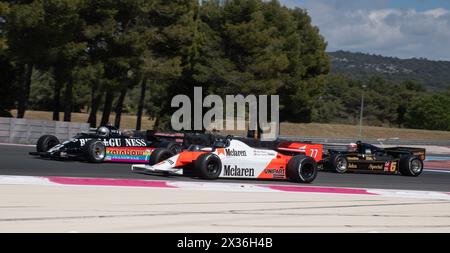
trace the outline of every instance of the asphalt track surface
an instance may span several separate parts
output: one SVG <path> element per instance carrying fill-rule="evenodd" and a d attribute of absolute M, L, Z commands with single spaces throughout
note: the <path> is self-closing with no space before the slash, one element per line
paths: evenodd
<path fill-rule="evenodd" d="M 130 164 L 105 163 L 101 164 L 93 164 L 85 162 L 75 161 L 62 161 L 42 159 L 42 158 L 31 156 L 27 153 L 36 149 L 34 147 L 5 145 L 0 145 L 0 175 L 43 176 L 85 177 L 104 178 L 110 178 L 160 180 L 195 181 L 203 181 L 199 179 L 181 176 L 171 176 L 149 175 L 132 173 Z M 426 170 L 418 177 L 408 177 L 397 175 L 359 174 L 355 173 L 339 174 L 328 172 L 320 172 L 314 182 L 309 186 L 328 186 L 341 187 L 364 188 L 387 189 L 418 190 L 450 192 L 450 173 L 427 171 Z M 220 179 L 213 182 L 238 183 L 279 184 L 297 184 L 288 181 L 260 180 L 246 180 Z"/>

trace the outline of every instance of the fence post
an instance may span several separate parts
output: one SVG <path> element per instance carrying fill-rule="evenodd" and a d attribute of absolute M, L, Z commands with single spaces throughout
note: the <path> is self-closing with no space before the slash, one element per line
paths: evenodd
<path fill-rule="evenodd" d="M 13 142 L 13 138 L 14 122 L 15 124 L 14 120 L 16 119 L 12 118 L 10 120 L 9 136 L 9 143 L 12 143 Z"/>

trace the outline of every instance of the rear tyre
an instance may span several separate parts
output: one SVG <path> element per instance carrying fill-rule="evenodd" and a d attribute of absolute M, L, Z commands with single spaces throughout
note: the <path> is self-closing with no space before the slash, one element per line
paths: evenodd
<path fill-rule="evenodd" d="M 218 178 L 221 172 L 222 168 L 222 164 L 220 158 L 216 155 L 212 153 L 205 153 L 207 154 L 203 154 L 198 157 L 194 164 L 195 170 L 200 178 L 210 180 L 214 180 Z"/>
<path fill-rule="evenodd" d="M 38 140 L 36 146 L 37 152 L 45 152 L 49 150 L 60 143 L 57 137 L 56 137 L 52 135 L 42 135 Z"/>
<path fill-rule="evenodd" d="M 316 178 L 318 169 L 317 168 L 317 164 L 315 160 L 311 157 L 303 155 L 297 155 L 292 157 L 288 163 L 287 168 L 287 177 L 291 180 L 295 182 L 304 183 L 308 183 L 312 182 Z"/>
<path fill-rule="evenodd" d="M 329 169 L 337 173 L 341 173 L 340 174 L 347 172 L 348 168 L 348 161 L 346 157 L 342 154 L 334 154 L 330 156 L 329 165 Z"/>
<path fill-rule="evenodd" d="M 175 155 L 174 154 L 171 150 L 167 149 L 155 149 L 151 154 L 149 160 L 149 165 L 154 165 L 171 157 Z"/>
<path fill-rule="evenodd" d="M 106 155 L 106 148 L 103 142 L 99 140 L 90 140 L 85 144 L 84 148 L 85 147 L 84 153 L 85 153 L 86 160 L 92 163 L 102 163 Z"/>
<path fill-rule="evenodd" d="M 423 161 L 416 156 L 415 156 L 407 155 L 409 156 L 405 156 L 400 159 L 399 168 L 400 173 L 405 176 L 411 176 L 416 177 L 420 175 L 422 173 L 423 169 Z"/>

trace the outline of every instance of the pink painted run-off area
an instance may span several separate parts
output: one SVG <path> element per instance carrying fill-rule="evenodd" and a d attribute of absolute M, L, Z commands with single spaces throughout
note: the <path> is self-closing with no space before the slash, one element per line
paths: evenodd
<path fill-rule="evenodd" d="M 139 187 L 166 188 L 181 188 L 174 186 L 170 185 L 168 181 L 154 181 L 150 180 L 128 179 L 120 179 L 98 178 L 82 178 L 60 177 L 46 177 L 50 182 L 59 184 L 64 185 L 74 185 L 97 186 L 106 186 Z M 278 185 L 256 185 L 259 187 L 266 188 L 272 190 L 291 192 L 325 193 L 344 194 L 374 195 L 376 194 L 371 193 L 364 189 L 343 188 L 327 187 L 314 187 L 300 186 Z"/>
<path fill-rule="evenodd" d="M 272 185 L 260 185 L 258 186 L 265 187 L 270 188 L 270 189 L 288 192 L 292 192 L 323 193 L 344 194 L 370 195 L 376 195 L 378 194 L 368 192 L 366 189 L 341 188 L 329 187 L 312 187 L 294 186 Z"/>
<path fill-rule="evenodd" d="M 172 186 L 168 185 L 166 181 L 154 181 L 144 180 L 122 179 L 95 178 L 81 178 L 59 177 L 47 177 L 51 182 L 59 184 L 68 185 L 78 185 L 101 186 L 117 186 L 140 187 L 147 187 L 170 188 L 177 188 Z"/>

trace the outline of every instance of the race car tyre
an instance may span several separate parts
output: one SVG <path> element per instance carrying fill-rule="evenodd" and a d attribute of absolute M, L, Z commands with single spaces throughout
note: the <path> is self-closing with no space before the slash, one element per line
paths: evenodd
<path fill-rule="evenodd" d="M 222 163 L 220 159 L 217 155 L 210 153 L 206 153 L 208 154 L 203 154 L 198 157 L 194 164 L 194 167 L 199 177 L 203 179 L 213 180 L 218 178 L 221 172 L 222 168 Z"/>
<path fill-rule="evenodd" d="M 170 150 L 173 154 L 177 154 L 181 152 L 182 150 L 182 146 L 178 143 L 174 142 L 172 142 L 167 145 L 166 149 Z"/>
<path fill-rule="evenodd" d="M 59 144 L 60 144 L 60 142 L 57 137 L 56 137 L 52 135 L 42 135 L 38 140 L 36 146 L 37 152 L 45 152 L 49 150 L 53 147 Z"/>
<path fill-rule="evenodd" d="M 154 147 L 160 149 L 166 149 L 170 150 L 173 154 L 177 154 L 181 152 L 182 151 L 182 147 L 180 143 L 169 141 L 161 141 L 163 142 L 156 143 Z"/>
<path fill-rule="evenodd" d="M 175 155 L 174 154 L 171 150 L 167 149 L 155 149 L 151 154 L 149 160 L 149 165 L 154 165 L 171 157 Z"/>
<path fill-rule="evenodd" d="M 92 163 L 102 163 L 106 155 L 106 148 L 103 142 L 99 140 L 89 140 L 85 145 L 85 149 L 84 151 L 87 162 L 88 161 Z"/>
<path fill-rule="evenodd" d="M 346 157 L 342 154 L 334 154 L 330 156 L 329 165 L 330 167 L 328 168 L 337 173 L 341 173 L 341 174 L 346 172 L 348 168 L 348 161 Z"/>
<path fill-rule="evenodd" d="M 295 182 L 304 183 L 310 183 L 316 178 L 318 169 L 317 168 L 317 164 L 315 160 L 311 157 L 303 155 L 296 155 L 290 159 L 287 165 L 287 178 Z"/>
<path fill-rule="evenodd" d="M 423 161 L 416 156 L 415 156 L 407 155 L 409 156 L 405 156 L 400 159 L 399 168 L 400 173 L 405 176 L 411 176 L 415 177 L 420 175 L 422 173 L 423 169 Z"/>

